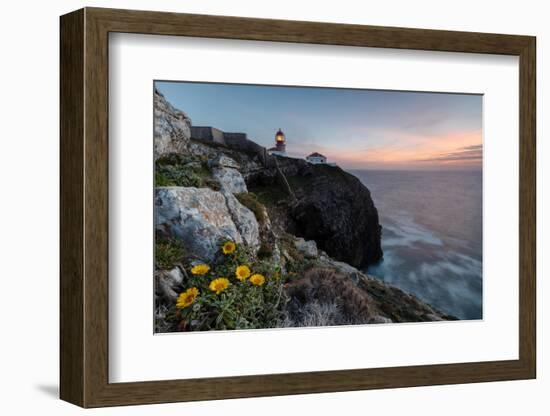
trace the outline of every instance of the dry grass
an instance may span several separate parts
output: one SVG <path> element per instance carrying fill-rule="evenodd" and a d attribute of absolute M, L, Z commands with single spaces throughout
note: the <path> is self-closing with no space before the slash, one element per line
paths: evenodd
<path fill-rule="evenodd" d="M 290 300 L 287 306 L 287 317 L 285 321 L 285 326 L 319 326 L 368 323 L 374 315 L 368 294 L 357 287 L 349 277 L 338 273 L 331 269 L 313 268 L 306 272 L 304 277 L 288 284 L 286 291 Z"/>
<path fill-rule="evenodd" d="M 293 316 L 287 315 L 282 323 L 282 327 L 313 327 L 330 326 L 351 324 L 352 322 L 346 319 L 342 312 L 341 307 L 336 302 L 326 303 L 321 303 L 314 301 L 303 306 L 298 316 L 295 314 L 291 315 Z"/>

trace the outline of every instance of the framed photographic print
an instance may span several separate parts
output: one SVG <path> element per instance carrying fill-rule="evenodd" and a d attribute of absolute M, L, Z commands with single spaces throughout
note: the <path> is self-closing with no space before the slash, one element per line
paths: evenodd
<path fill-rule="evenodd" d="M 536 377 L 535 290 L 535 37 L 90 8 L 61 16 L 61 398 L 84 407 L 91 407 L 523 379 Z"/>

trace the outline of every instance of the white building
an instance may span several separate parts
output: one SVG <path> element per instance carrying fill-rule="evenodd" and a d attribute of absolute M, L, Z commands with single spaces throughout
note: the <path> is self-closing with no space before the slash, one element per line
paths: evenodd
<path fill-rule="evenodd" d="M 315 152 L 306 157 L 306 159 L 309 163 L 316 164 L 327 164 L 327 158 L 323 155 L 319 153 Z"/>

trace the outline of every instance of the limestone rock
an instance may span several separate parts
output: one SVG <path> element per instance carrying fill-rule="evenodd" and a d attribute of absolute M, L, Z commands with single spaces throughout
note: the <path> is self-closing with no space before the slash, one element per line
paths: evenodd
<path fill-rule="evenodd" d="M 240 203 L 230 192 L 223 192 L 229 212 L 244 242 L 255 251 L 260 247 L 260 238 L 259 225 L 253 212 Z"/>
<path fill-rule="evenodd" d="M 237 169 L 224 167 L 212 168 L 212 174 L 214 178 L 220 183 L 221 190 L 232 194 L 239 193 L 248 192 L 246 184 L 242 175 Z"/>
<path fill-rule="evenodd" d="M 190 138 L 191 129 L 190 131 L 191 121 L 185 113 L 175 108 L 167 102 L 163 95 L 155 89 L 154 96 L 154 160 L 172 153 L 184 153 Z"/>
<path fill-rule="evenodd" d="M 346 263 L 335 260 L 323 253 L 319 256 L 320 263 L 328 267 L 333 268 L 337 270 L 341 273 L 345 274 L 357 284 L 359 280 L 364 276 L 359 270 L 352 266 Z"/>
<path fill-rule="evenodd" d="M 260 247 L 259 228 L 258 223 L 253 213 L 243 205 L 229 192 L 222 193 L 206 188 L 182 187 L 162 187 L 155 190 L 155 228 L 166 235 L 175 237 L 181 240 L 188 258 L 208 262 L 213 261 L 220 252 L 220 243 L 227 240 L 246 244 L 255 251 Z"/>
<path fill-rule="evenodd" d="M 210 168 L 221 167 L 232 167 L 238 169 L 247 182 L 249 177 L 254 177 L 259 172 L 263 172 L 263 165 L 261 160 L 258 155 L 248 154 L 237 151 L 220 145 L 216 143 L 210 143 L 191 139 L 189 143 L 188 148 L 189 153 L 198 157 L 202 157 L 210 160 L 209 165 Z M 226 158 L 234 162 L 228 161 Z"/>
<path fill-rule="evenodd" d="M 302 238 L 297 238 L 294 242 L 296 249 L 302 253 L 306 258 L 314 258 L 318 257 L 318 250 L 315 241 L 309 240 L 311 241 L 307 241 Z"/>
<path fill-rule="evenodd" d="M 215 157 L 210 163 L 211 168 L 218 167 L 223 168 L 223 167 L 236 169 L 239 170 L 240 166 L 236 161 L 222 153 Z"/>
<path fill-rule="evenodd" d="M 219 251 L 219 242 L 225 240 L 230 240 L 241 244 L 243 240 L 228 208 L 225 196 L 208 188 L 178 187 L 162 187 L 155 190 L 155 223 L 156 229 L 170 236 L 174 236 L 182 241 L 188 257 L 207 262 L 214 260 Z"/>
<path fill-rule="evenodd" d="M 183 281 L 184 277 L 182 271 L 178 268 L 180 267 L 176 267 L 169 271 L 163 270 L 157 270 L 155 273 L 155 293 L 160 296 L 167 301 L 171 303 L 175 302 L 177 298 L 179 289 Z"/>

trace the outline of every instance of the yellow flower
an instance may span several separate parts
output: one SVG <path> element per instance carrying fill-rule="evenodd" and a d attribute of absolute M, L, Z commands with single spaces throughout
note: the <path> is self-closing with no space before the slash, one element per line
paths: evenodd
<path fill-rule="evenodd" d="M 233 253 L 236 249 L 236 245 L 232 241 L 228 241 L 224 243 L 222 247 L 222 250 L 224 254 L 229 254 Z"/>
<path fill-rule="evenodd" d="M 236 268 L 236 272 L 235 273 L 238 280 L 243 281 L 245 280 L 250 276 L 251 272 L 248 266 L 246 265 L 241 265 Z"/>
<path fill-rule="evenodd" d="M 210 269 L 210 268 L 208 265 L 204 264 L 198 264 L 191 269 L 191 273 L 194 275 L 203 275 L 207 273 Z"/>
<path fill-rule="evenodd" d="M 254 285 L 258 286 L 262 286 L 265 282 L 265 278 L 263 275 L 259 274 L 255 274 L 250 277 L 250 282 Z"/>
<path fill-rule="evenodd" d="M 209 285 L 209 289 L 217 294 L 219 294 L 226 289 L 230 284 L 229 280 L 226 278 L 219 278 L 212 280 Z"/>
<path fill-rule="evenodd" d="M 196 299 L 199 294 L 199 290 L 195 287 L 193 287 L 188 289 L 184 292 L 179 295 L 177 299 L 176 308 L 181 309 L 182 309 L 192 304 Z"/>

